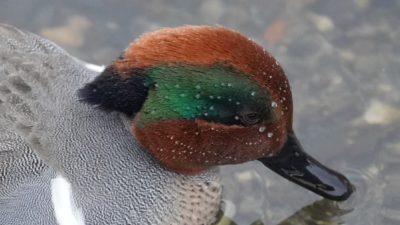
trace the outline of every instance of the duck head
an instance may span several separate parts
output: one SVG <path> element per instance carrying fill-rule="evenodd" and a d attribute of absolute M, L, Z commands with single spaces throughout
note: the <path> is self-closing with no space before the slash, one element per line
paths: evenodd
<path fill-rule="evenodd" d="M 281 66 L 268 52 L 254 42 L 234 31 L 221 27 L 195 26 L 186 26 L 177 28 L 167 28 L 144 35 L 130 45 L 121 56 L 110 65 L 93 81 L 80 90 L 82 100 L 106 110 L 118 111 L 126 114 L 132 118 L 131 131 L 136 140 L 162 165 L 169 170 L 186 175 L 195 175 L 215 166 L 258 160 L 274 171 L 288 179 L 324 197 L 335 200 L 343 200 L 348 198 L 352 191 L 351 183 L 342 175 L 325 167 L 303 151 L 293 132 L 292 125 L 293 107 L 290 86 Z"/>

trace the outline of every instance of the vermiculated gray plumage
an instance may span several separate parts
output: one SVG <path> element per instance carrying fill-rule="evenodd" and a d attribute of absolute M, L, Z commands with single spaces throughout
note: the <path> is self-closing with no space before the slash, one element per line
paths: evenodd
<path fill-rule="evenodd" d="M 104 112 L 79 101 L 76 91 L 98 74 L 89 70 L 80 62 L 52 43 L 30 33 L 21 31 L 8 25 L 0 25 L 0 219 L 0 225 L 57 224 L 51 200 L 51 180 L 61 174 L 71 183 L 76 204 L 82 210 L 86 224 L 191 224 L 209 224 L 214 221 L 220 202 L 221 187 L 215 169 L 198 176 L 182 176 L 165 170 L 137 145 L 133 137 L 124 125 L 126 121 L 117 113 Z"/>

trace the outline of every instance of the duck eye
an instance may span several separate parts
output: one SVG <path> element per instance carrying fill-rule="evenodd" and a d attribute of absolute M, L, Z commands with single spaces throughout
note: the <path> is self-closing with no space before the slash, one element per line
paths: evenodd
<path fill-rule="evenodd" d="M 253 125 L 258 123 L 261 119 L 260 120 L 260 115 L 256 112 L 247 112 L 240 116 L 241 122 L 245 125 Z"/>

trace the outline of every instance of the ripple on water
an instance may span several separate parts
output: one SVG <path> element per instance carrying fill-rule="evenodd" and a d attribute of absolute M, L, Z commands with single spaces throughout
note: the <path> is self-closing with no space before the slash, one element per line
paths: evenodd
<path fill-rule="evenodd" d="M 375 225 L 380 224 L 380 219 L 375 215 L 378 215 L 380 211 L 380 206 L 382 201 L 383 191 L 383 186 L 380 175 L 380 168 L 373 164 L 366 168 L 360 169 L 345 169 L 343 172 L 350 180 L 356 189 L 353 195 L 346 201 L 340 203 L 340 207 L 349 210 L 353 210 L 348 214 L 343 216 L 343 221 L 347 224 L 373 224 Z M 364 215 L 361 217 L 358 215 Z M 367 212 L 369 213 L 362 213 Z"/>
<path fill-rule="evenodd" d="M 392 137 L 393 141 L 383 142 L 382 146 L 384 150 L 379 156 L 379 162 L 382 167 L 382 171 L 381 175 L 383 178 L 384 193 L 382 201 L 382 207 L 380 213 L 382 220 L 382 224 L 389 225 L 396 225 L 400 224 L 400 162 L 400 135 L 398 130 L 397 132 L 393 132 L 394 135 Z"/>
<path fill-rule="evenodd" d="M 348 169 L 342 172 L 347 175 L 353 184 L 356 186 L 357 190 L 354 196 L 346 202 L 342 203 L 342 207 L 353 208 L 354 212 L 344 216 L 345 224 L 365 224 L 378 225 L 382 224 L 387 225 L 396 225 L 400 224 L 400 136 L 400 130 L 393 130 L 380 140 L 376 147 L 377 156 L 373 162 L 368 167 L 360 169 Z"/>

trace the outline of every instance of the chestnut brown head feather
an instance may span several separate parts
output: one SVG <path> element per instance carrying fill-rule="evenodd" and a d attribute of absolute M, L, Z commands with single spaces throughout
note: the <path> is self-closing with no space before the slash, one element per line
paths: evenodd
<path fill-rule="evenodd" d="M 130 115 L 138 112 L 132 124 L 132 132 L 142 146 L 166 167 L 181 173 L 193 173 L 212 166 L 249 161 L 278 152 L 284 142 L 287 131 L 291 130 L 292 106 L 290 87 L 282 69 L 276 60 L 260 46 L 237 32 L 221 27 L 195 26 L 186 26 L 178 28 L 167 28 L 144 35 L 130 45 L 118 60 L 113 62 L 100 77 L 85 87 L 81 93 L 88 102 L 99 105 L 104 108 L 123 112 Z M 94 93 L 99 91 L 103 94 Z"/>

